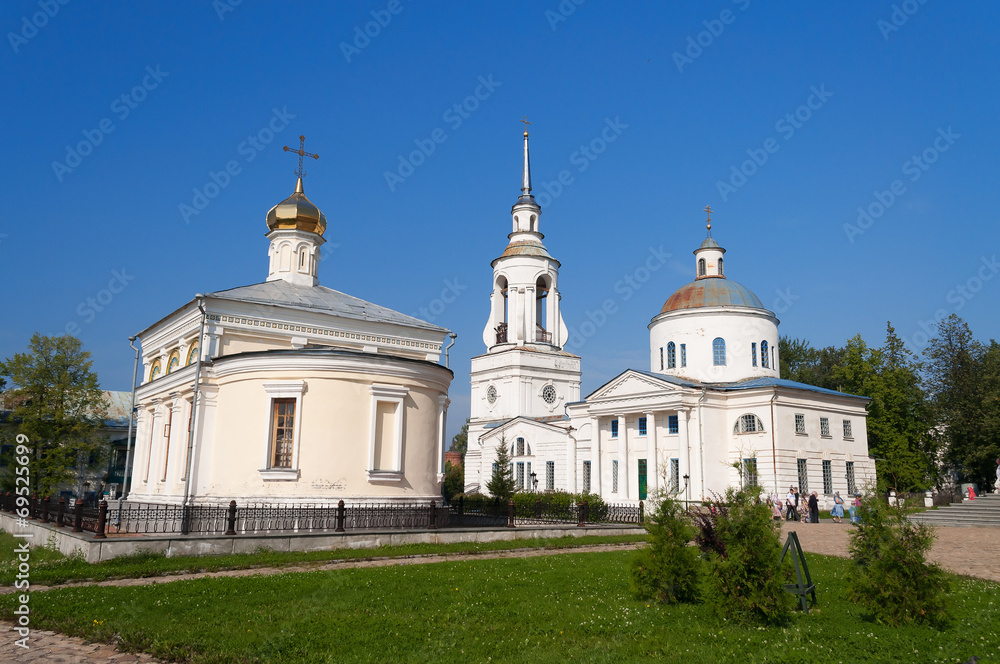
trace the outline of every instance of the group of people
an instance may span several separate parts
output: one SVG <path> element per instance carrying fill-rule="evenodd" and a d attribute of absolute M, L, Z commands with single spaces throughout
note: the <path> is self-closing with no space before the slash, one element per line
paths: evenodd
<path fill-rule="evenodd" d="M 819 523 L 819 506 L 818 495 L 815 490 L 806 498 L 802 498 L 797 486 L 791 486 L 783 502 L 777 493 L 768 497 L 767 501 L 772 509 L 773 518 L 778 522 L 783 518 L 788 521 L 799 521 L 807 523 Z M 835 523 L 841 523 L 845 514 L 844 509 L 845 502 L 838 491 L 834 495 L 834 505 L 830 512 Z M 857 510 L 861 505 L 860 492 L 854 498 L 850 511 L 851 523 L 857 523 Z"/>

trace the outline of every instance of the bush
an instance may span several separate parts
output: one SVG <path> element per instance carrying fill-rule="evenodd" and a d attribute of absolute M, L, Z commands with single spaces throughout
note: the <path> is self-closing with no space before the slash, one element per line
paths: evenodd
<path fill-rule="evenodd" d="M 925 557 L 935 539 L 932 529 L 926 525 L 912 522 L 908 519 L 904 508 L 890 506 L 875 495 L 866 495 L 859 510 L 860 523 L 852 533 L 849 548 L 855 566 L 849 578 L 848 598 L 865 609 L 876 622 L 896 626 L 909 623 L 916 623 L 942 626 L 950 620 L 947 602 L 949 583 L 946 573 L 938 566 L 927 562 Z"/>
<path fill-rule="evenodd" d="M 769 507 L 761 501 L 759 487 L 738 490 L 731 488 L 727 489 L 724 499 L 717 497 L 709 507 L 715 513 L 707 521 L 711 526 L 712 532 L 705 533 L 705 519 L 701 520 L 702 529 L 701 540 L 709 560 L 708 595 L 718 614 L 728 620 L 743 624 L 784 624 L 790 619 L 794 598 L 783 587 L 791 578 L 791 567 L 779 565 L 781 549 L 780 524 L 773 521 Z"/>
<path fill-rule="evenodd" d="M 644 525 L 650 536 L 650 546 L 639 551 L 631 563 L 630 578 L 633 591 L 639 599 L 654 599 L 668 604 L 682 602 L 694 602 L 698 600 L 701 563 L 697 548 L 687 545 L 695 536 L 695 531 L 679 503 L 669 498 L 664 498 L 657 506 Z"/>

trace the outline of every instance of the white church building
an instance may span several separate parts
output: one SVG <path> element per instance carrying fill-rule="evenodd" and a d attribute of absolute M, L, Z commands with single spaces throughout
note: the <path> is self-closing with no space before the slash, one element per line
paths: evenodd
<path fill-rule="evenodd" d="M 867 399 L 779 378 L 779 321 L 751 290 L 727 277 L 723 249 L 712 236 L 710 219 L 707 237 L 694 252 L 694 280 L 673 293 L 649 323 L 650 361 L 649 369 L 629 369 L 581 400 L 580 358 L 564 350 L 568 334 L 562 317 L 557 262 L 546 250 L 539 227 L 541 209 L 531 194 L 528 135 L 525 131 L 521 195 L 512 208 L 512 230 L 506 250 L 493 263 L 490 315 L 482 337 L 487 352 L 472 359 L 471 410 L 465 466 L 466 492 L 486 492 L 499 444 L 508 446 L 518 489 L 528 491 L 562 490 L 598 494 L 607 502 L 635 502 L 661 490 L 685 500 L 700 500 L 746 481 L 783 496 L 793 484 L 803 493 L 818 492 L 823 506 L 831 506 L 834 491 L 849 495 L 875 477 L 874 459 L 869 456 L 866 431 Z"/>
<path fill-rule="evenodd" d="M 267 279 L 260 283 L 200 295 L 139 333 L 143 356 L 143 380 L 136 393 L 138 426 L 128 501 L 170 504 L 285 503 L 335 504 L 340 499 L 353 502 L 440 501 L 448 391 L 454 373 L 438 362 L 448 330 L 320 285 L 317 268 L 328 220 L 303 192 L 300 144 L 300 172 L 294 193 L 267 212 Z"/>

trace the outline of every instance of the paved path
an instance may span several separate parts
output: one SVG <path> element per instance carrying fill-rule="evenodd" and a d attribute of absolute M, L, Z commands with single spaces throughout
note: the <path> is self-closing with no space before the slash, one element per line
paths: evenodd
<path fill-rule="evenodd" d="M 342 561 L 309 565 L 225 571 L 66 585 L 130 586 L 158 584 L 190 579 L 265 575 L 393 565 L 406 565 L 502 558 L 519 558 L 585 552 L 601 552 L 636 548 L 637 544 L 581 547 L 566 549 L 532 549 L 485 553 Z M 0 642 L 0 664 L 164 664 L 159 660 L 145 654 L 125 654 L 110 645 L 85 643 L 82 639 L 44 631 L 33 631 L 29 650 L 13 647 L 14 633 L 8 630 L 6 642 Z M 1000 582 L 1000 528 L 971 528 L 937 527 L 937 537 L 929 558 L 951 572 L 973 576 Z M 783 533 L 796 530 L 804 551 L 846 557 L 851 525 L 827 522 L 817 524 L 783 524 Z M 33 592 L 44 590 L 34 586 Z"/>

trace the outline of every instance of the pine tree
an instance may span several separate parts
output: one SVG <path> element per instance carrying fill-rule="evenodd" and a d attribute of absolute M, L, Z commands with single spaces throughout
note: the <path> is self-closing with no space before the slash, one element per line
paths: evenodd
<path fill-rule="evenodd" d="M 492 475 L 486 487 L 491 496 L 505 502 L 509 500 L 516 490 L 516 486 L 511 464 L 511 457 L 504 438 L 502 437 L 497 449 Z"/>

